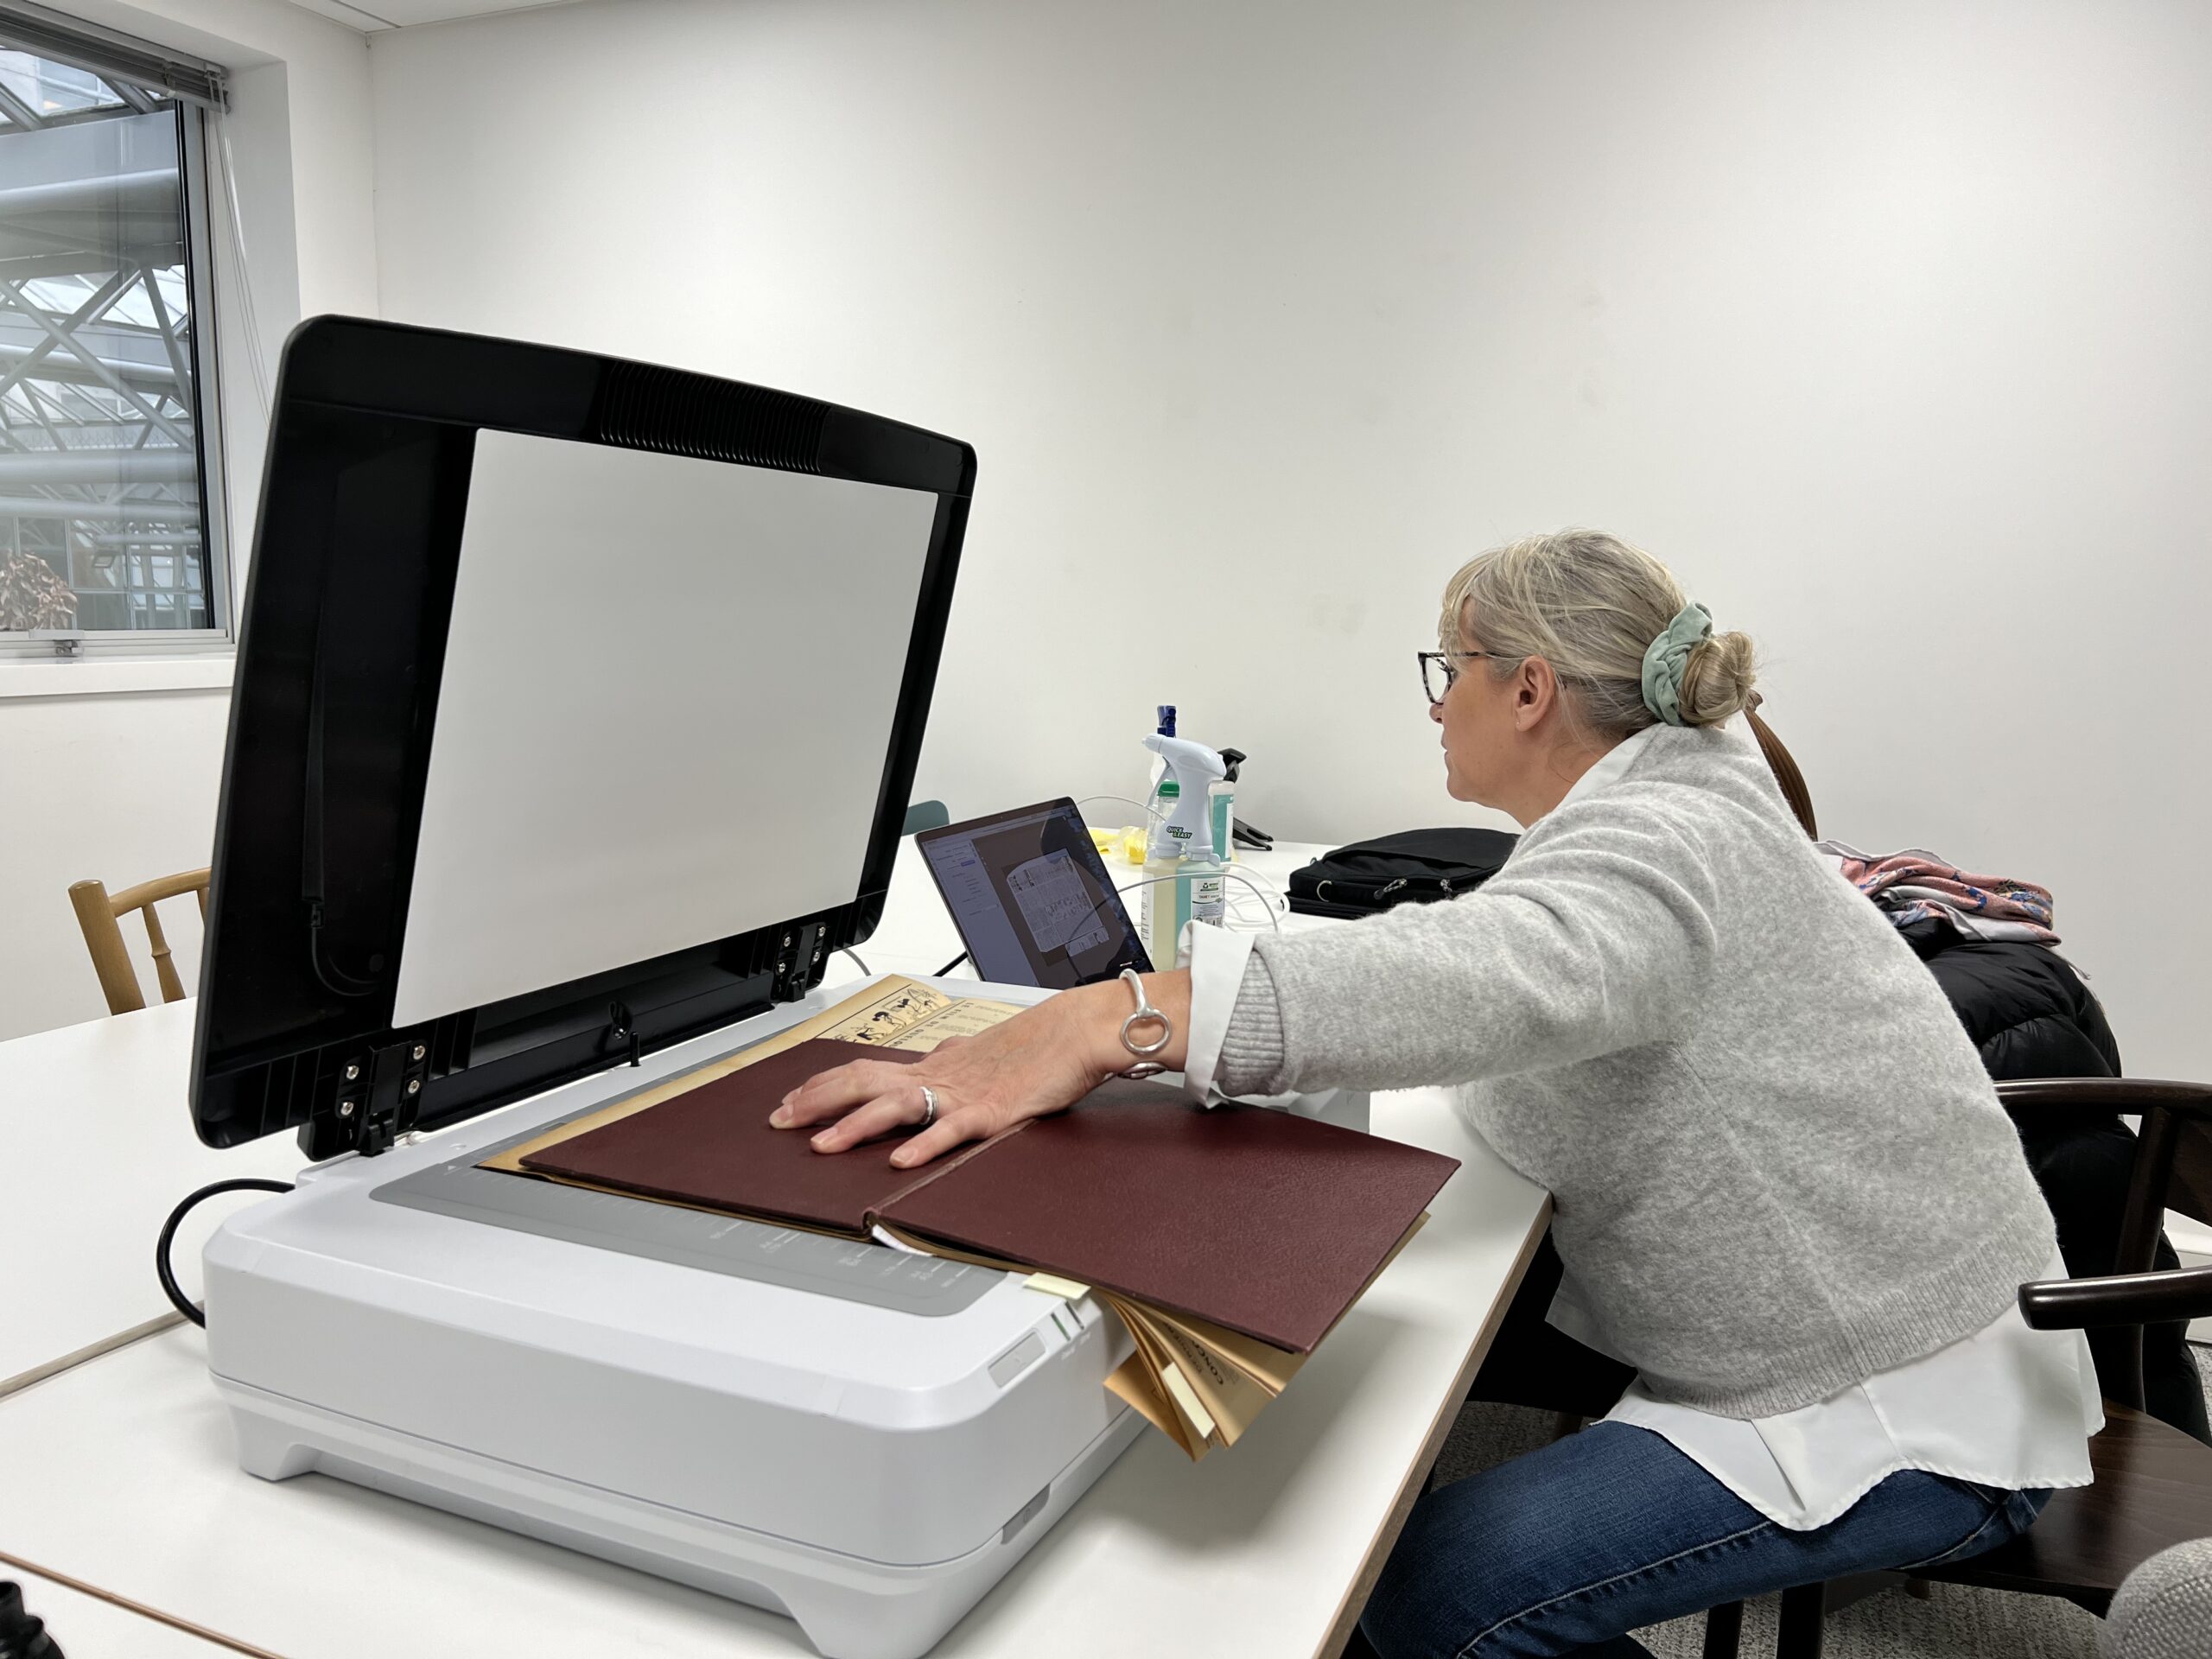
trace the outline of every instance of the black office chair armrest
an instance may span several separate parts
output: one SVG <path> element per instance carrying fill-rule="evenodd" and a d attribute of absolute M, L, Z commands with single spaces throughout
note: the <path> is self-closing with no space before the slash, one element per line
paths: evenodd
<path fill-rule="evenodd" d="M 2128 1077 L 2077 1077 L 2000 1081 L 1995 1084 L 1999 1099 L 2004 1104 L 2046 1108 L 2079 1108 L 2088 1116 L 2139 1115 L 2153 1109 L 2164 1109 L 2180 1118 L 2212 1121 L 2212 1084 Z"/>
<path fill-rule="evenodd" d="M 2071 1280 L 2037 1281 L 2021 1286 L 2018 1301 L 2026 1324 L 2036 1329 L 2068 1329 L 2164 1323 L 2212 1316 L 2212 1267 Z"/>

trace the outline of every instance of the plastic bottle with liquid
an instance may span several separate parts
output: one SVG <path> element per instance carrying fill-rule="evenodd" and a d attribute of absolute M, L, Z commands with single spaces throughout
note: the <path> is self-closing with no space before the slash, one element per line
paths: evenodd
<path fill-rule="evenodd" d="M 1162 971 L 1179 966 L 1179 944 L 1182 925 L 1191 918 L 1189 884 L 1182 877 L 1182 842 L 1167 829 L 1167 822 L 1179 804 L 1179 786 L 1173 776 L 1166 776 L 1154 785 L 1153 803 L 1158 811 L 1147 830 L 1147 852 L 1139 897 L 1139 931 L 1145 950 L 1155 969 Z"/>
<path fill-rule="evenodd" d="M 1217 926 L 1225 919 L 1226 887 L 1224 863 L 1215 849 L 1209 783 L 1224 774 L 1223 758 L 1202 746 L 1157 733 L 1145 741 L 1166 760 L 1166 770 L 1155 791 L 1161 812 L 1152 827 L 1141 891 L 1140 932 L 1154 967 L 1163 969 L 1181 965 L 1180 945 L 1184 924 L 1193 920 Z"/>

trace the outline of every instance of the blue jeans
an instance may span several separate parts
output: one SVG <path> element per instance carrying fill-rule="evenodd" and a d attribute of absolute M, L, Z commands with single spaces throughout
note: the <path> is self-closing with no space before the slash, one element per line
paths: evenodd
<path fill-rule="evenodd" d="M 1592 1655 L 1608 1659 L 1649 1658 L 1629 1630 L 1773 1591 L 1873 1570 L 1933 1565 L 1982 1553 L 2028 1529 L 2049 1492 L 2010 1493 L 1915 1471 L 1891 1475 L 1833 1522 L 1811 1531 L 1789 1531 L 1763 1517 L 1658 1433 L 1605 1421 L 1475 1477 L 1430 1492 L 1416 1504 L 1368 1603 L 1360 1630 L 1382 1659 L 1497 1659 L 1497 1656 Z"/>

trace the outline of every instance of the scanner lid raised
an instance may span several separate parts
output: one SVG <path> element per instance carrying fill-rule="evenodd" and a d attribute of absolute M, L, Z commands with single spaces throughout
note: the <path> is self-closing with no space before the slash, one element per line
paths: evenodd
<path fill-rule="evenodd" d="M 380 1149 L 403 1131 L 448 1124 L 746 1018 L 810 989 L 834 950 L 866 938 L 881 913 L 932 693 L 975 470 L 967 445 L 895 422 L 765 388 L 569 350 L 352 319 L 320 318 L 294 332 L 278 380 L 245 601 L 216 832 L 191 1083 L 194 1126 L 208 1145 L 232 1145 L 295 1127 L 309 1158 Z"/>

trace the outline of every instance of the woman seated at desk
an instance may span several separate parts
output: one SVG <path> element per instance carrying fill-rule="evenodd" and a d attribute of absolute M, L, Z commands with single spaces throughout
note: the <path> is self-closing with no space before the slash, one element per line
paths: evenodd
<path fill-rule="evenodd" d="M 2063 1275 L 2050 1217 L 1977 1055 L 1932 979 L 1881 915 L 1817 859 L 1752 741 L 1720 726 L 1752 701 L 1750 641 L 1712 628 L 1661 563 L 1609 535 L 1566 531 L 1484 553 L 1452 577 L 1424 676 L 1453 798 L 1503 809 L 1527 828 L 1507 865 L 1470 896 L 1290 937 L 1198 931 L 1190 968 L 1142 982 L 1173 1033 L 1160 1054 L 1198 1097 L 1456 1084 L 1470 1122 L 1507 1161 L 1554 1195 L 1554 1240 L 1566 1271 L 1552 1322 L 1637 1373 L 1605 1421 L 1420 1500 L 1370 1599 L 1361 1628 L 1382 1656 L 1645 1653 L 1630 1630 L 1797 1584 L 1974 1555 L 2028 1528 L 2053 1488 L 2088 1483 L 2086 1438 L 2101 1421 L 2080 1334 L 2029 1331 L 2013 1301 L 2020 1282 Z M 1076 989 L 910 1068 L 861 1061 L 808 1082 L 778 1114 L 830 1153 L 926 1118 L 893 1161 L 911 1165 L 1072 1102 L 1134 1061 L 1120 1037 L 1132 992 L 1116 982 Z"/>

